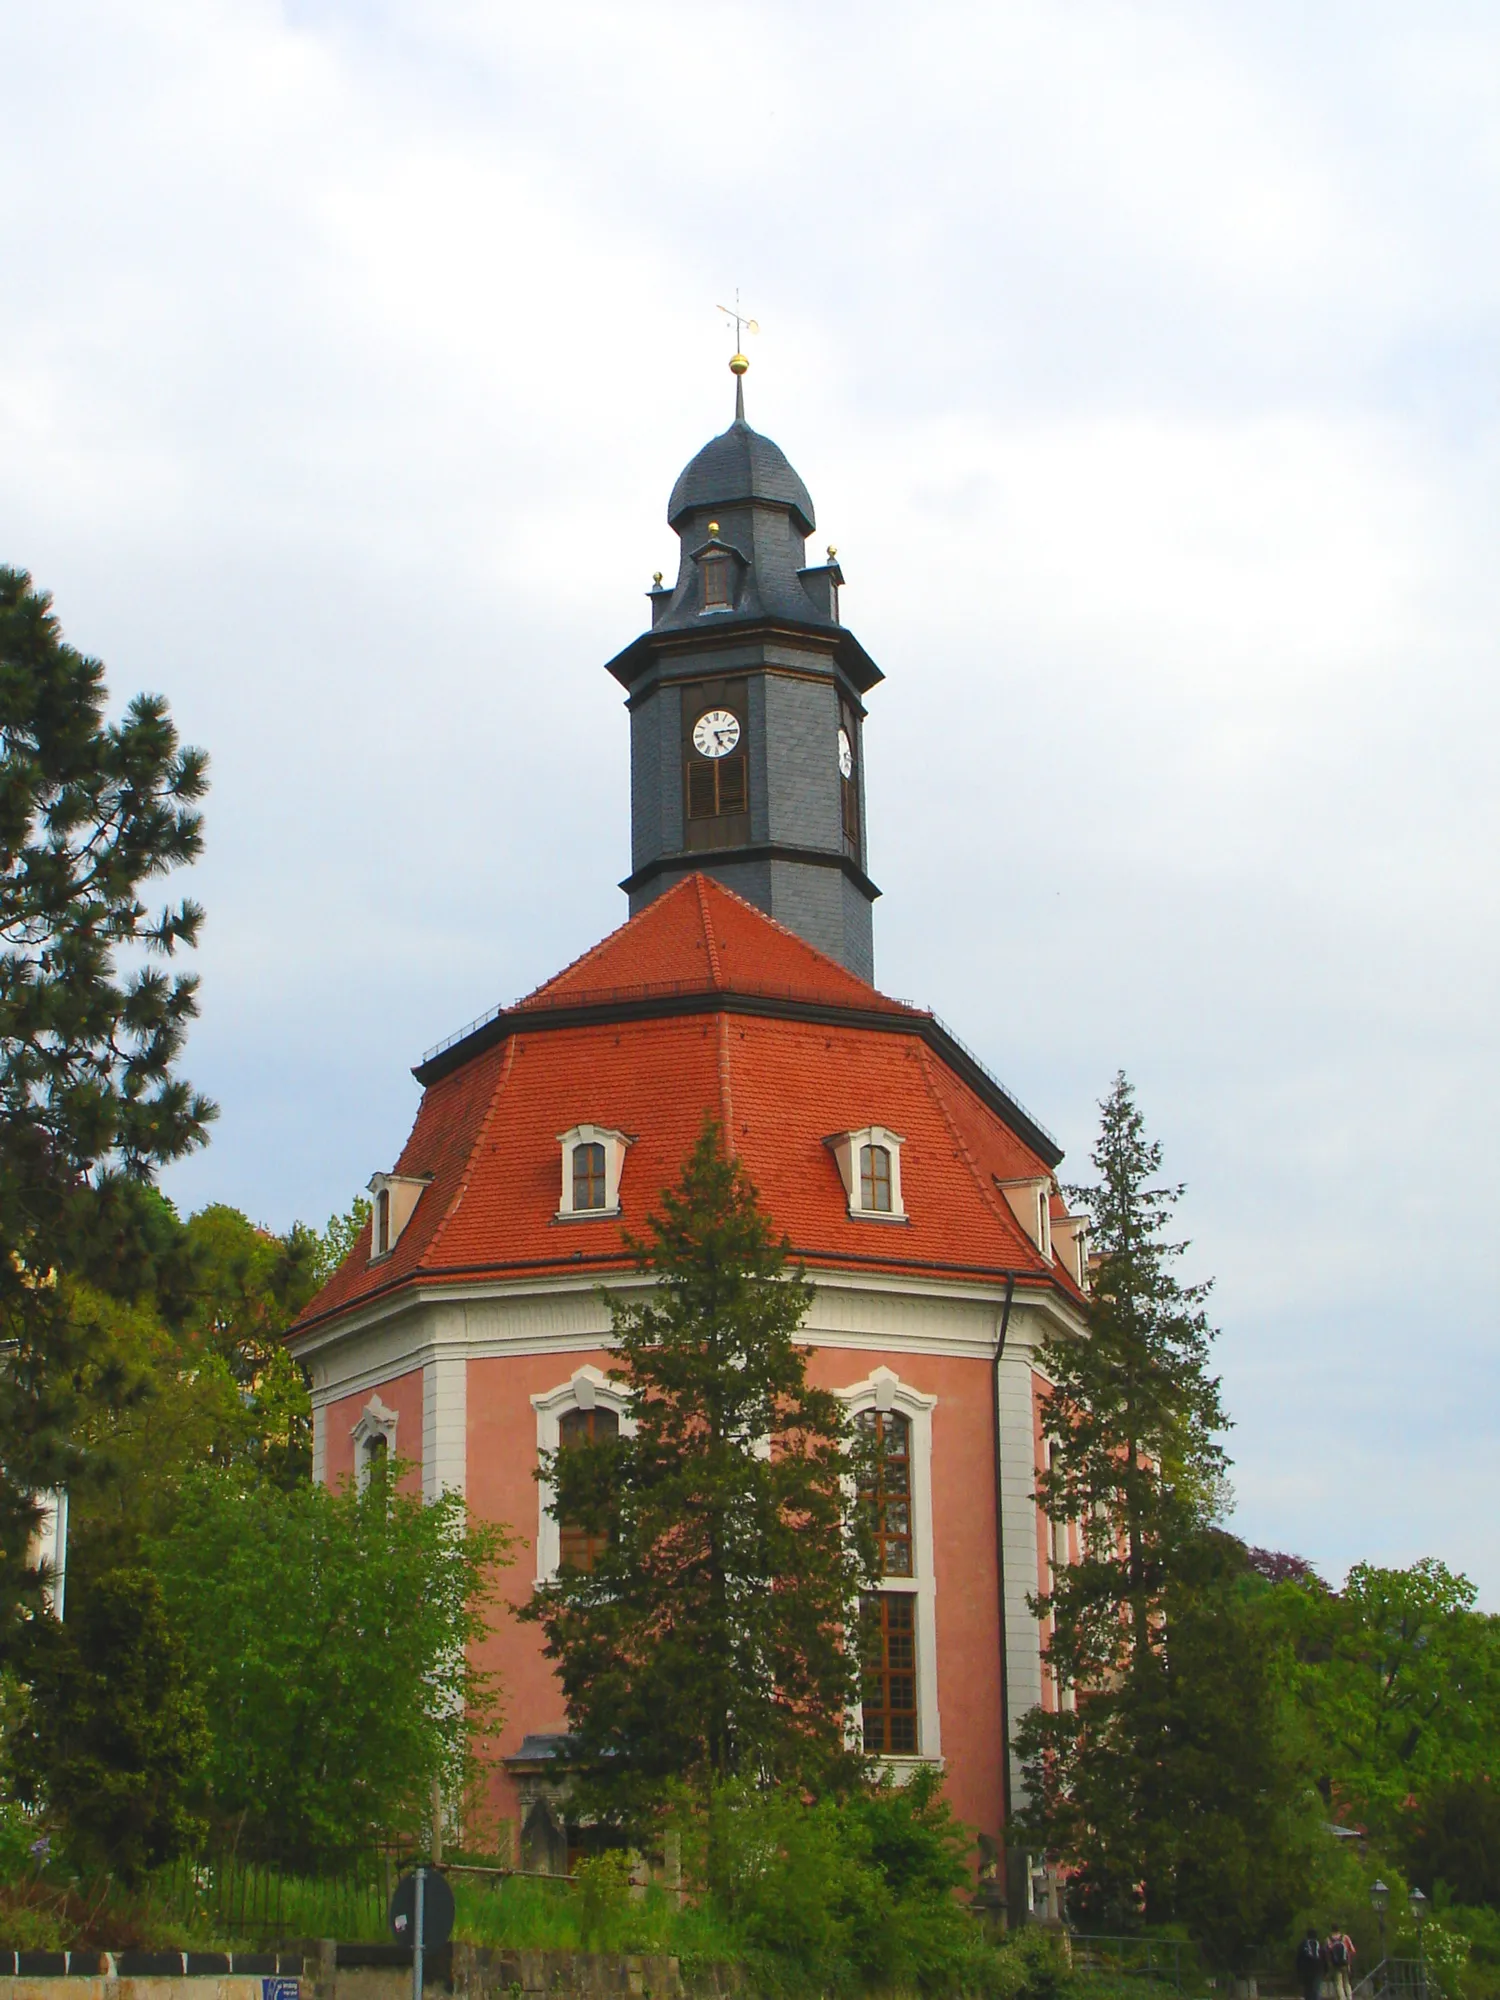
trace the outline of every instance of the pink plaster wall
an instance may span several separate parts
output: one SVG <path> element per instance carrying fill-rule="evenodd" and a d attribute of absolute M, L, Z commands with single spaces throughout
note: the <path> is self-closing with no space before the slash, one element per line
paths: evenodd
<path fill-rule="evenodd" d="M 986 1361 L 874 1351 L 821 1350 L 810 1356 L 809 1378 L 820 1387 L 847 1387 L 881 1365 L 895 1367 L 905 1385 L 938 1398 L 933 1414 L 933 1512 L 939 1709 L 948 1794 L 961 1820 L 996 1837 L 1002 1826 L 1002 1742 L 990 1372 Z M 602 1352 L 473 1360 L 468 1373 L 468 1500 L 476 1516 L 505 1523 L 515 1535 L 514 1561 L 503 1574 L 500 1597 L 513 1609 L 529 1597 L 536 1574 L 539 1497 L 535 1479 L 536 1415 L 529 1398 L 555 1390 L 588 1362 L 607 1370 L 611 1358 Z M 501 1608 L 483 1662 L 502 1677 L 505 1721 L 497 1746 L 502 1757 L 517 1750 L 524 1734 L 565 1728 L 564 1704 L 535 1629 Z M 518 1807 L 513 1785 L 501 1772 L 494 1793 L 498 1810 L 513 1818 Z"/>

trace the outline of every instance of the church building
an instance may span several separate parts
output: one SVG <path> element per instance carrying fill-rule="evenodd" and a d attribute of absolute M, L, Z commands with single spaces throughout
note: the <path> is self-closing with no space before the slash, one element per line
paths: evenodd
<path fill-rule="evenodd" d="M 681 545 L 676 579 L 650 591 L 651 626 L 608 663 L 630 710 L 632 840 L 628 922 L 542 986 L 436 1047 L 414 1070 L 424 1091 L 414 1127 L 389 1168 L 371 1179 L 372 1225 L 292 1331 L 313 1386 L 315 1478 L 362 1480 L 385 1453 L 417 1466 L 424 1495 L 453 1489 L 517 1537 L 502 1589 L 518 1603 L 566 1557 L 588 1557 L 535 1478 L 538 1451 L 629 1424 L 610 1364 L 601 1289 L 642 1283 L 621 1241 L 673 1183 L 710 1112 L 813 1282 L 808 1372 L 882 1439 L 880 1655 L 867 1672 L 862 1717 L 865 1745 L 899 1776 L 938 1764 L 954 1809 L 996 1856 L 1017 1779 L 1005 1745 L 1028 1708 L 1053 1700 L 1028 1599 L 1066 1555 L 1033 1501 L 1042 1437 L 1035 1349 L 1052 1328 L 1078 1329 L 1087 1277 L 1085 1230 L 1058 1193 L 1059 1146 L 930 1010 L 887 997 L 874 984 L 873 885 L 867 873 L 864 725 L 882 673 L 841 618 L 838 561 L 808 562 L 814 502 L 781 449 L 746 423 L 738 354 L 735 419 L 676 479 L 667 514 Z M 548 1776 L 567 1718 L 538 1630 L 501 1616 L 486 1645 L 506 1694 L 498 1802 L 520 1829 L 526 1866 L 563 1870 L 568 1851 L 566 1791 Z"/>

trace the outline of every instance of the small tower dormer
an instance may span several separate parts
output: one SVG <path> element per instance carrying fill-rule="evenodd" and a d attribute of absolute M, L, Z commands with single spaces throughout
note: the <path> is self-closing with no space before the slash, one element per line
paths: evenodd
<path fill-rule="evenodd" d="M 672 488 L 667 518 L 680 543 L 676 583 L 657 577 L 650 593 L 652 624 L 608 669 L 628 690 L 632 746 L 632 870 L 624 883 L 633 916 L 689 871 L 703 869 L 867 980 L 873 978 L 872 903 L 878 892 L 868 877 L 863 752 L 864 696 L 883 676 L 839 617 L 843 578 L 833 547 L 821 564 L 806 561 L 816 517 L 808 490 L 778 445 L 750 428 L 744 416 L 744 356 L 735 355 L 735 421 L 690 461 Z"/>

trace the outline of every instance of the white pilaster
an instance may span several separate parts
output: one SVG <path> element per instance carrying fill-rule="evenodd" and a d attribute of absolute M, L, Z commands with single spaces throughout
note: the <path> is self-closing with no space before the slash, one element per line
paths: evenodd
<path fill-rule="evenodd" d="M 312 1408 L 312 1481 L 316 1486 L 325 1483 L 327 1454 L 327 1412 L 323 1401 L 315 1395 Z"/>
<path fill-rule="evenodd" d="M 1028 1711 L 1039 1704 L 1043 1695 L 1040 1628 L 1027 1603 L 1027 1592 L 1035 1593 L 1038 1586 L 1033 1399 L 1029 1344 L 1009 1344 L 999 1366 L 1001 1445 L 1001 1488 L 1005 1582 L 1005 1636 L 1010 1731 L 1013 1736 Z M 1019 1763 L 1010 1747 L 1010 1795 L 1014 1809 L 1024 1803 L 1025 1793 Z"/>
<path fill-rule="evenodd" d="M 462 1344 L 455 1349 L 430 1351 L 423 1368 L 423 1419 L 422 1477 L 424 1501 L 435 1501 L 443 1491 L 466 1493 L 467 1395 L 467 1357 Z"/>

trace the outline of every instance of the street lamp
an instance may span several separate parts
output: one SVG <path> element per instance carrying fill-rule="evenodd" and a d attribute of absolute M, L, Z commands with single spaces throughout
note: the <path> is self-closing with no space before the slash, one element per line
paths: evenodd
<path fill-rule="evenodd" d="M 1377 1878 L 1370 1889 L 1370 1902 L 1378 1918 L 1380 1942 L 1380 1962 L 1384 1962 L 1386 1958 L 1386 1916 L 1389 1900 L 1389 1889 L 1383 1881 Z"/>
<path fill-rule="evenodd" d="M 1425 1953 L 1423 1935 L 1423 1923 L 1428 1900 L 1418 1886 L 1413 1886 L 1408 1897 L 1409 1907 L 1418 1932 L 1419 1972 L 1419 1988 L 1422 2000 L 1427 2000 L 1427 1981 L 1425 1967 Z"/>

